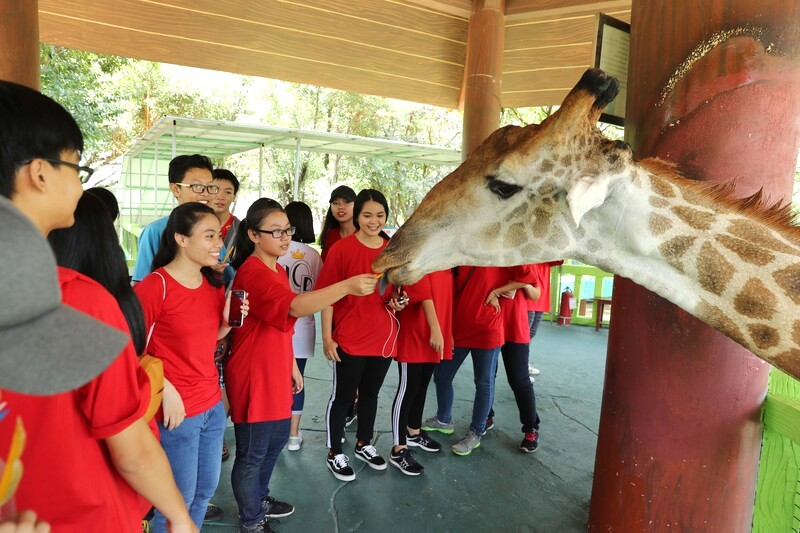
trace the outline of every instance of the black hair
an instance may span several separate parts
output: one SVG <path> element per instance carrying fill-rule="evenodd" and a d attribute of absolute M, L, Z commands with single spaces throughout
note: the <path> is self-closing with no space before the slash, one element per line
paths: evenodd
<path fill-rule="evenodd" d="M 363 208 L 364 204 L 368 201 L 374 201 L 384 206 L 386 219 L 388 222 L 389 214 L 389 208 L 388 203 L 384 195 L 380 192 L 374 189 L 363 189 L 356 197 L 353 212 L 353 223 L 357 230 L 359 230 L 358 218 Z M 391 237 L 382 230 L 379 235 L 388 241 Z"/>
<path fill-rule="evenodd" d="M 165 266 L 174 260 L 178 252 L 178 245 L 175 239 L 175 233 L 190 236 L 201 217 L 207 214 L 216 216 L 212 208 L 207 205 L 197 202 L 189 202 L 175 207 L 170 215 L 165 229 L 161 236 L 159 247 L 152 262 L 151 271 Z M 223 284 L 219 275 L 211 267 L 205 266 L 200 270 L 213 287 L 219 287 Z"/>
<path fill-rule="evenodd" d="M 84 193 L 78 202 L 75 214 L 75 224 L 68 228 L 58 229 L 50 232 L 48 239 L 55 255 L 58 265 L 75 270 L 98 282 L 115 298 L 124 316 L 129 328 L 134 347 L 139 355 L 143 354 L 146 347 L 145 325 L 142 311 L 139 301 L 130 285 L 126 261 L 110 216 L 104 203 L 92 194 Z"/>
<path fill-rule="evenodd" d="M 60 104 L 35 90 L 9 81 L 0 81 L 0 195 L 10 198 L 14 194 L 16 173 L 23 162 L 35 158 L 61 159 L 64 151 L 77 151 L 80 155 L 84 148 L 83 137 L 76 121 Z"/>
<path fill-rule="evenodd" d="M 93 187 L 85 190 L 85 192 L 93 195 L 99 199 L 106 207 L 111 217 L 112 221 L 116 221 L 119 215 L 119 205 L 114 193 L 107 189 L 102 187 Z"/>
<path fill-rule="evenodd" d="M 282 206 L 275 200 L 268 198 L 259 198 L 250 207 L 247 212 L 246 217 L 242 220 L 236 237 L 235 251 L 231 264 L 234 269 L 239 269 L 246 259 L 252 255 L 255 249 L 255 243 L 250 239 L 249 230 L 252 228 L 258 229 L 265 218 L 274 212 L 285 212 Z"/>
<path fill-rule="evenodd" d="M 212 171 L 212 176 L 214 180 L 220 180 L 229 182 L 233 185 L 234 189 L 234 195 L 238 194 L 240 186 L 240 182 L 232 172 L 226 169 L 221 168 L 217 168 Z"/>
<path fill-rule="evenodd" d="M 313 224 L 313 216 L 310 207 L 305 203 L 298 201 L 287 203 L 285 211 L 289 220 L 290 224 L 296 228 L 296 232 L 292 237 L 293 241 L 304 243 L 312 243 L 315 239 Z"/>
<path fill-rule="evenodd" d="M 168 177 L 169 183 L 180 183 L 188 171 L 194 168 L 201 168 L 206 169 L 210 172 L 213 172 L 213 165 L 209 157 L 198 154 L 191 155 L 181 155 L 174 158 L 169 162 Z"/>

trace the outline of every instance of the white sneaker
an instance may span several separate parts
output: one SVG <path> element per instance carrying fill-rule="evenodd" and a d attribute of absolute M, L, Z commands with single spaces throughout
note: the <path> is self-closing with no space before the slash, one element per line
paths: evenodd
<path fill-rule="evenodd" d="M 300 450 L 303 439 L 302 433 L 299 430 L 296 436 L 290 436 L 288 441 L 287 448 L 290 451 L 296 451 Z"/>
<path fill-rule="evenodd" d="M 530 382 L 533 383 L 535 382 L 535 378 L 533 376 L 529 376 Z"/>
<path fill-rule="evenodd" d="M 540 370 L 534 367 L 529 365 L 528 371 L 529 375 L 535 376 L 540 374 Z"/>

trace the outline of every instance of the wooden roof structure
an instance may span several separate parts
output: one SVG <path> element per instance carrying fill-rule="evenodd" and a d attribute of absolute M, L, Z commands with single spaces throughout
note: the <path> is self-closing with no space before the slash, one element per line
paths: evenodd
<path fill-rule="evenodd" d="M 297 82 L 451 108 L 461 106 L 469 21 L 473 0 L 39 0 L 40 41 L 70 48 Z M 506 0 L 502 93 L 502 107 L 557 105 L 593 61 L 596 13 L 602 12 L 630 23 L 631 0 Z"/>

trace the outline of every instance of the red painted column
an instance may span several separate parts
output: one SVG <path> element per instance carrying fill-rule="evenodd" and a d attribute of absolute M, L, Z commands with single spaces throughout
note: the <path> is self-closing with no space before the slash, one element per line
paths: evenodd
<path fill-rule="evenodd" d="M 2 0 L 0 4 L 0 79 L 11 81 L 37 89 L 40 87 L 38 12 L 38 0 Z"/>
<path fill-rule="evenodd" d="M 505 26 L 505 0 L 476 0 L 469 25 L 464 83 L 462 94 L 464 117 L 463 125 L 462 160 L 499 127 L 501 108 L 502 78 Z"/>
<path fill-rule="evenodd" d="M 626 279 L 616 279 L 613 310 L 589 521 L 589 531 L 693 531 L 750 532 L 761 439 L 760 413 L 770 368 L 743 348 L 661 298 Z M 800 2 L 789 0 L 671 0 L 667 2 L 633 0 L 631 23 L 632 27 L 626 127 L 626 137 L 638 158 L 657 156 L 676 163 L 687 176 L 714 181 L 735 180 L 737 195 L 746 196 L 762 187 L 775 200 L 790 198 L 800 135 L 800 63 L 796 54 L 800 35 Z"/>

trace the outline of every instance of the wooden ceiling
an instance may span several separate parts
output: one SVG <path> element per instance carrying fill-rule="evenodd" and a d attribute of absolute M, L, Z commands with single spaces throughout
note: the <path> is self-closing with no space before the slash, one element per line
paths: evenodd
<path fill-rule="evenodd" d="M 452 108 L 458 107 L 463 81 L 469 19 L 473 0 L 39 0 L 41 41 L 55 45 L 146 60 L 171 63 L 304 83 Z M 631 0 L 506 0 L 505 41 L 502 104 L 505 108 L 558 104 L 592 62 L 596 12 L 602 12 L 629 22 Z"/>

